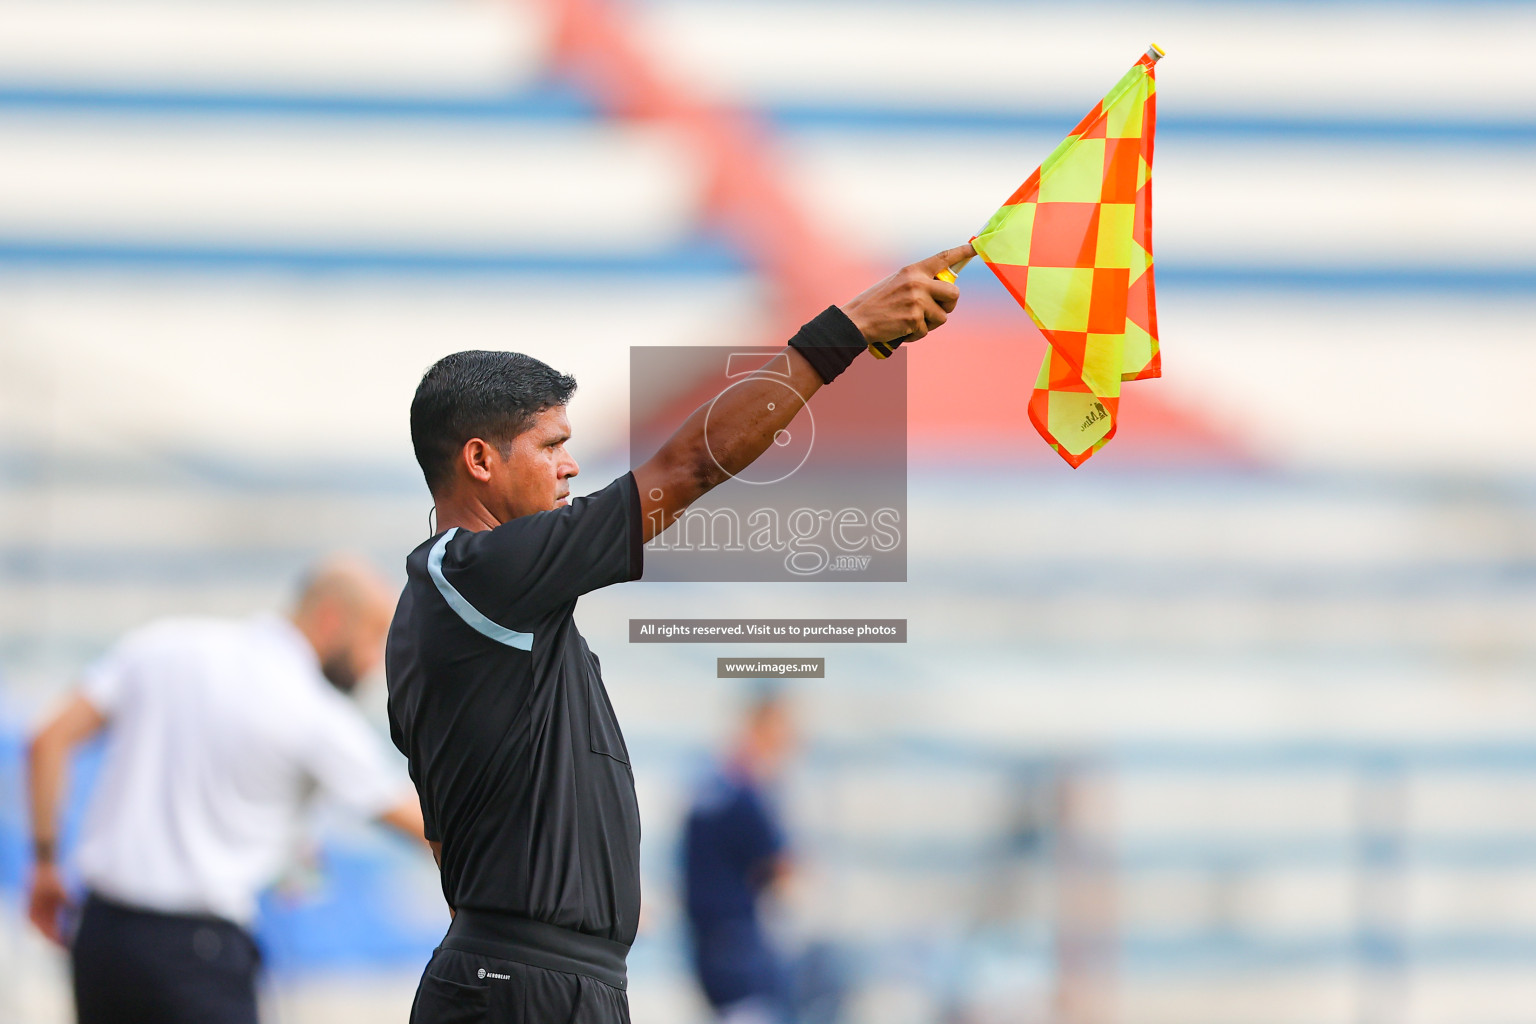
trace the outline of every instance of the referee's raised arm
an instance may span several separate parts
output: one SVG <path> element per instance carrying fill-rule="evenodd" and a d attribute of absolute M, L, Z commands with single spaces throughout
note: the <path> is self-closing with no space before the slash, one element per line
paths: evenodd
<path fill-rule="evenodd" d="M 936 279 L 935 274 L 976 254 L 969 242 L 899 270 L 840 307 L 832 306 L 807 324 L 769 364 L 782 366 L 786 357 L 790 367 L 789 385 L 802 401 L 786 403 L 781 400 L 784 383 L 782 373 L 761 371 L 726 390 L 712 403 L 696 410 L 654 456 L 634 471 L 642 511 L 644 539 L 648 541 L 672 524 L 694 501 L 752 463 L 770 447 L 776 434 L 791 423 L 806 400 L 832 380 L 871 344 L 915 341 L 943 324 L 959 299 L 957 285 Z"/>

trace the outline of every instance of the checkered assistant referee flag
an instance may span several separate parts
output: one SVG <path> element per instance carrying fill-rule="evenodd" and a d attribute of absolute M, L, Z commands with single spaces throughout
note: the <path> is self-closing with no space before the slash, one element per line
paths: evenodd
<path fill-rule="evenodd" d="M 972 240 L 975 249 L 1043 333 L 1049 345 L 1028 406 L 1031 421 L 1051 446 L 1075 469 L 1115 435 L 1121 382 L 1161 376 L 1161 365 L 1155 309 L 1151 233 L 1151 174 L 1155 120 L 1155 64 L 1164 54 L 1155 44 L 1067 136 Z"/>

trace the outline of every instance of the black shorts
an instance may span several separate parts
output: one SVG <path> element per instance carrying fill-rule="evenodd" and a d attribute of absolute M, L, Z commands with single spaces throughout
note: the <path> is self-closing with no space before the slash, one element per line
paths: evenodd
<path fill-rule="evenodd" d="M 124 906 L 93 895 L 85 903 L 71 952 L 73 983 L 79 1024 L 258 1024 L 256 986 L 260 957 L 253 938 L 237 924 L 214 917 L 165 914 Z"/>
<path fill-rule="evenodd" d="M 423 974 L 410 1017 L 413 1024 L 630 1024 L 627 997 L 627 945 L 512 915 L 461 908 Z"/>
<path fill-rule="evenodd" d="M 411 1024 L 630 1024 L 626 992 L 591 977 L 543 968 L 456 949 L 440 948 L 436 950 L 421 979 L 410 1017 Z"/>

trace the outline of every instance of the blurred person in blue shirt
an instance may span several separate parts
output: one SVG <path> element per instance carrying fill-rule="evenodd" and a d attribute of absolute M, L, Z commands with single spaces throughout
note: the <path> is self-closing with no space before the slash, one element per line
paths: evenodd
<path fill-rule="evenodd" d="M 684 827 L 682 845 L 685 904 L 697 976 L 706 997 L 722 1021 L 778 1023 L 792 1019 L 790 970 L 786 959 L 766 934 L 759 916 L 759 898 L 788 876 L 787 836 L 770 791 L 796 744 L 791 716 L 778 690 L 762 689 L 754 697 L 727 757 L 706 776 L 696 793 Z"/>

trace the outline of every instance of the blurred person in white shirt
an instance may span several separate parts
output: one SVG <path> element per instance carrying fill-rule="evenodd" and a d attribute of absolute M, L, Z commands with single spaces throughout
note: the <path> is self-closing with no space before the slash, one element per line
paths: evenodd
<path fill-rule="evenodd" d="M 259 954 L 249 930 L 260 894 L 285 868 L 307 800 L 317 788 L 349 809 L 425 843 L 418 799 L 405 774 L 389 765 L 381 742 L 347 696 L 379 664 L 395 600 L 383 578 L 361 561 L 339 558 L 322 563 L 309 574 L 292 614 L 237 621 L 186 618 L 156 622 L 130 633 L 86 673 L 76 693 L 35 733 L 28 754 L 34 870 L 28 916 L 49 939 L 66 942 L 61 919 L 72 904 L 57 863 L 57 823 L 71 749 L 106 728 L 105 756 L 82 830 L 75 863 L 87 891 L 72 940 L 73 981 L 79 1024 L 255 1024 Z"/>

